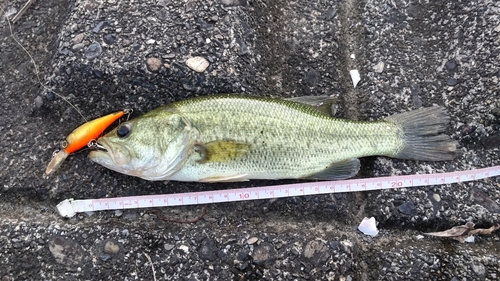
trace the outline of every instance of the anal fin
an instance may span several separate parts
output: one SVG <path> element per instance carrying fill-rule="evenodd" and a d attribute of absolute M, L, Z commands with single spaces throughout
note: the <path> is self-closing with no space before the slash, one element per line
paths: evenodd
<path fill-rule="evenodd" d="M 356 158 L 352 158 L 339 162 L 333 163 L 325 169 L 317 173 L 307 176 L 306 179 L 321 180 L 341 180 L 353 177 L 357 174 L 360 168 L 360 161 Z"/>

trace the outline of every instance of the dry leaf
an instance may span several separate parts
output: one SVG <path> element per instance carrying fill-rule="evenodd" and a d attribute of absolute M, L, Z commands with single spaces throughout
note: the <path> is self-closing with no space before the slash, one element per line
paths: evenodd
<path fill-rule="evenodd" d="M 446 237 L 451 238 L 457 240 L 462 243 L 464 243 L 466 238 L 472 235 L 477 235 L 475 234 L 484 235 L 491 235 L 492 232 L 498 229 L 500 229 L 500 225 L 491 227 L 487 229 L 474 229 L 475 224 L 471 222 L 467 222 L 465 225 L 453 227 L 447 230 L 441 232 L 437 232 L 425 233 L 427 235 L 439 237 Z"/>

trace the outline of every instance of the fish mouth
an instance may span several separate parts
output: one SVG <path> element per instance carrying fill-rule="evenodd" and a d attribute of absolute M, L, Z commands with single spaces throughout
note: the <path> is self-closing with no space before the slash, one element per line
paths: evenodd
<path fill-rule="evenodd" d="M 98 139 L 100 140 L 94 142 L 91 148 L 94 149 L 89 153 L 89 157 L 95 162 L 108 161 L 113 160 L 112 157 L 112 151 L 106 141 L 102 139 Z"/>

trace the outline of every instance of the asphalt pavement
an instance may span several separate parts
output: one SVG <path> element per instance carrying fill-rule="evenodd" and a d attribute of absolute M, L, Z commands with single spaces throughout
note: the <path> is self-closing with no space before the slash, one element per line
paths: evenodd
<path fill-rule="evenodd" d="M 362 159 L 359 178 L 450 172 L 500 165 L 500 1 L 441 1 L 357 0 L 334 1 L 168 0 L 34 1 L 15 23 L 6 22 L 26 4 L 25 0 L 1 2 L 0 74 L 0 280 L 436 280 L 498 280 L 500 276 L 500 230 L 488 235 L 474 235 L 474 242 L 462 243 L 452 239 L 423 235 L 472 222 L 477 229 L 500 225 L 500 176 L 469 182 L 416 188 L 285 198 L 194 206 L 81 213 L 70 219 L 59 216 L 55 205 L 67 198 L 82 199 L 199 191 L 297 182 L 293 181 L 261 181 L 215 184 L 168 182 L 150 182 L 113 172 L 88 160 L 88 149 L 71 155 L 54 175 L 44 176 L 45 167 L 66 136 L 86 120 L 131 107 L 134 117 L 167 103 L 192 97 L 223 93 L 235 93 L 287 98 L 308 95 L 330 95 L 337 98 L 336 117 L 368 121 L 426 106 L 445 106 L 451 118 L 447 133 L 459 142 L 462 155 L 449 162 L 429 162 L 373 157 Z M 380 232 L 376 237 L 367 236 L 356 229 L 364 217 L 376 218 Z M 193 70 L 185 62 L 194 57 L 202 57 L 210 65 L 205 69 Z M 354 89 L 349 70 L 358 69 L 362 79 Z M 191 223 L 178 223 L 171 220 L 196 221 Z"/>

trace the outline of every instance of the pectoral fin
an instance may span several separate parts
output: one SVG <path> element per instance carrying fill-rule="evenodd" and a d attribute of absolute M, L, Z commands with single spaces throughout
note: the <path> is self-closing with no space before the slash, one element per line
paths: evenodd
<path fill-rule="evenodd" d="M 306 179 L 321 180 L 341 180 L 353 177 L 357 174 L 360 168 L 360 161 L 356 158 L 352 158 L 339 162 L 333 163 L 328 167 L 322 171 L 318 172 L 318 173 L 307 176 Z"/>
<path fill-rule="evenodd" d="M 202 164 L 212 162 L 225 162 L 233 160 L 238 158 L 246 154 L 249 150 L 250 144 L 238 142 L 231 140 L 222 140 L 220 141 L 215 141 L 204 144 L 200 144 L 196 145 L 199 152 L 202 156 L 202 158 L 199 162 Z"/>
<path fill-rule="evenodd" d="M 246 174 L 240 174 L 242 175 L 226 176 L 210 177 L 199 180 L 199 182 L 207 182 L 211 183 L 218 182 L 238 182 L 249 181 L 249 179 L 245 178 L 248 175 Z"/>

